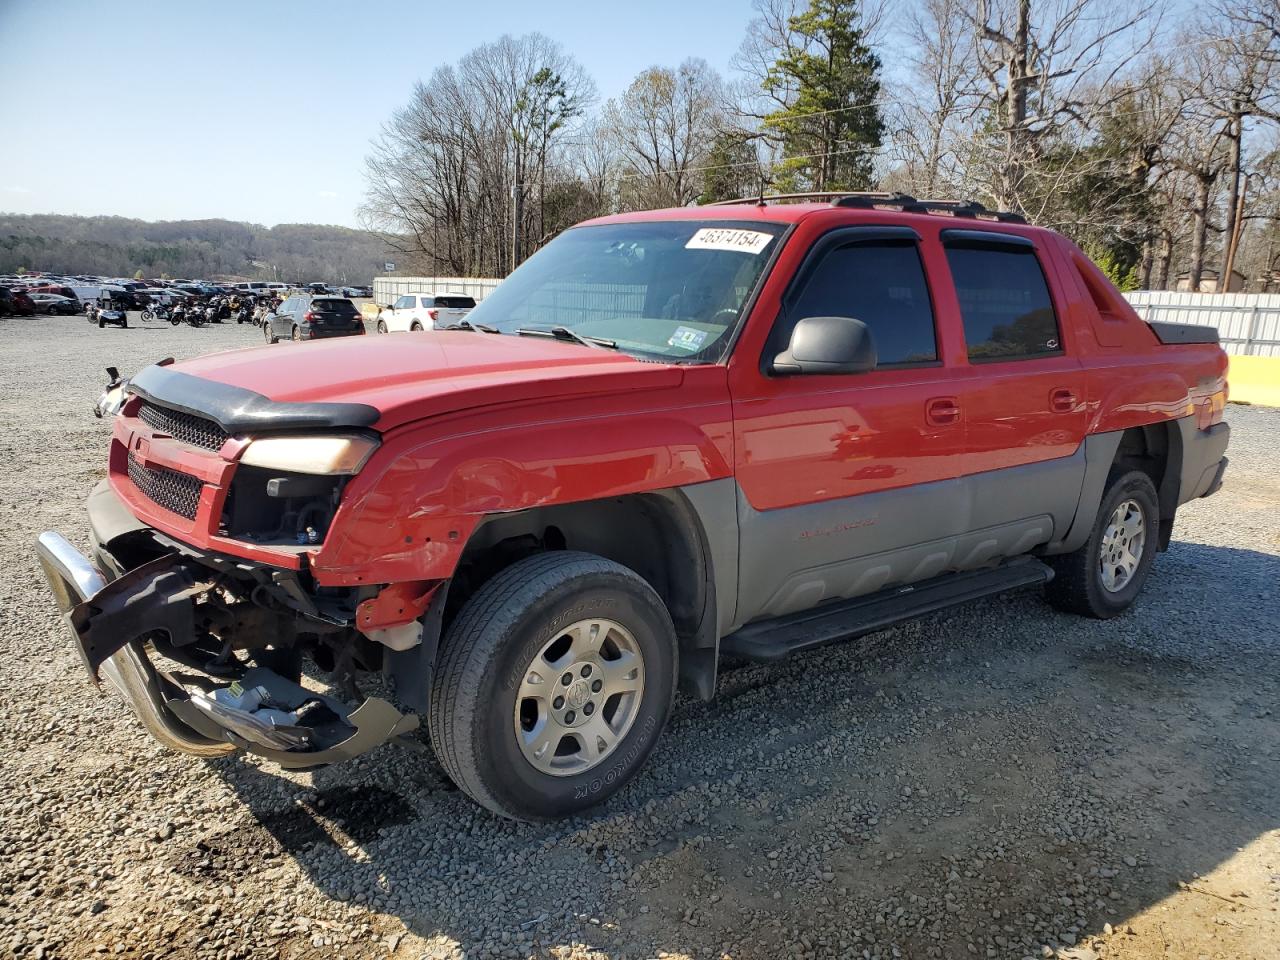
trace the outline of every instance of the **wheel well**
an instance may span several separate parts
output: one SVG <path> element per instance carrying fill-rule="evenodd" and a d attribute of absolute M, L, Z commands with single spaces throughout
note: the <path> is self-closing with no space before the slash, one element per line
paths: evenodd
<path fill-rule="evenodd" d="M 1181 434 L 1175 421 L 1129 428 L 1124 431 L 1115 457 L 1113 472 L 1142 471 L 1149 476 L 1157 491 L 1160 510 L 1160 527 L 1159 550 L 1166 549 L 1171 538 L 1178 500 L 1182 458 Z"/>
<path fill-rule="evenodd" d="M 490 517 L 472 533 L 451 582 L 443 621 L 445 630 L 469 597 L 499 571 L 533 553 L 569 549 L 596 554 L 626 566 L 643 578 L 657 593 L 668 609 L 680 643 L 681 686 L 708 699 L 714 686 L 717 635 L 714 586 L 704 535 L 691 504 L 677 490 L 653 493 L 546 507 Z"/>

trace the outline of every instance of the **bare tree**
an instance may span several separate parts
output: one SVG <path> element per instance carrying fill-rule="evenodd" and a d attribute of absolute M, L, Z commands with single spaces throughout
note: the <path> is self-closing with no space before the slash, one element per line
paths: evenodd
<path fill-rule="evenodd" d="M 459 275 L 503 275 L 546 238 L 568 224 L 548 221 L 546 182 L 554 168 L 558 177 L 564 148 L 594 95 L 594 84 L 577 63 L 543 34 L 517 37 L 504 36 L 463 56 L 456 67 L 441 67 L 416 87 L 409 103 L 386 124 L 366 161 L 367 195 L 361 212 L 364 223 L 433 271 Z"/>
<path fill-rule="evenodd" d="M 998 157 L 999 181 L 991 186 L 997 204 L 1012 210 L 1022 210 L 1027 173 L 1041 155 L 1045 144 L 1061 137 L 1072 124 L 1087 127 L 1100 102 L 1095 93 L 1108 90 L 1134 58 L 1147 49 L 1154 38 L 1157 19 L 1156 0 L 1034 0 L 977 0 L 971 16 L 975 32 L 977 65 L 986 86 L 976 105 L 1001 137 L 1002 156 Z"/>
<path fill-rule="evenodd" d="M 922 0 L 907 13 L 902 37 L 911 49 L 911 76 L 907 84 L 896 90 L 890 115 L 896 166 L 894 180 L 907 192 L 933 197 L 955 190 L 960 180 L 955 145 L 961 135 L 964 116 L 972 113 L 978 79 L 975 44 L 966 0 Z"/>
<path fill-rule="evenodd" d="M 724 129 L 722 79 L 703 59 L 688 59 L 674 69 L 654 66 L 642 72 L 618 100 L 606 103 L 601 122 L 621 158 L 619 167 L 623 207 L 681 206 L 690 203 L 699 195 L 701 182 L 696 173 L 706 163 L 716 136 Z"/>

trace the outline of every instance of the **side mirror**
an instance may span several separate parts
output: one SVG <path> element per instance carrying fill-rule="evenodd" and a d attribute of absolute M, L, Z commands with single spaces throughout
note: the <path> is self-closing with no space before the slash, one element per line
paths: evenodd
<path fill-rule="evenodd" d="M 788 349 L 777 355 L 772 363 L 772 373 L 780 375 L 821 374 L 848 374 L 868 372 L 876 369 L 877 355 L 871 330 L 861 321 L 853 318 L 828 316 L 802 318 L 794 327 Z"/>

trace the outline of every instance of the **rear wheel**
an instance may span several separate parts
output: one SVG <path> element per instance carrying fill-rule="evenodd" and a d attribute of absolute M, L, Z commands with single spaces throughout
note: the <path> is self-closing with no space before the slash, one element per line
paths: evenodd
<path fill-rule="evenodd" d="M 292 340 L 296 342 L 301 342 L 302 338 L 301 330 L 299 326 L 295 325 L 292 329 Z"/>
<path fill-rule="evenodd" d="M 1052 605 L 1063 610 L 1102 619 L 1116 616 L 1131 606 L 1147 579 L 1157 548 L 1159 525 L 1159 508 L 1156 490 L 1149 476 L 1141 471 L 1114 472 L 1102 501 L 1089 538 L 1084 545 L 1072 553 L 1045 558 L 1055 571 L 1055 577 L 1046 588 L 1046 597 Z"/>
<path fill-rule="evenodd" d="M 564 817 L 603 801 L 635 776 L 650 753 L 669 715 L 676 680 L 677 650 L 674 629 L 664 603 L 644 580 L 623 566 L 593 555 L 573 552 L 551 552 L 530 557 L 503 570 L 468 600 L 446 635 L 432 687 L 429 726 L 433 745 L 446 772 L 463 791 L 497 814 L 514 819 L 537 821 Z"/>
<path fill-rule="evenodd" d="M 270 323 L 264 323 L 262 327 L 265 339 L 268 344 L 275 344 L 278 342 L 278 338 L 273 335 L 272 329 Z"/>
<path fill-rule="evenodd" d="M 98 319 L 97 323 L 98 329 L 105 329 L 105 323 L 102 319 Z"/>

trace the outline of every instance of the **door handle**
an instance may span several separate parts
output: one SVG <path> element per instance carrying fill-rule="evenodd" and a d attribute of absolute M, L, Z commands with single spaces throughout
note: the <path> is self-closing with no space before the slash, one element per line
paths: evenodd
<path fill-rule="evenodd" d="M 1075 410 L 1078 400 L 1076 394 L 1069 388 L 1057 388 L 1051 391 L 1049 399 L 1051 409 L 1055 412 L 1068 413 Z"/>
<path fill-rule="evenodd" d="M 944 426 L 959 422 L 961 418 L 961 410 L 955 397 L 941 397 L 928 400 L 926 404 L 926 420 L 930 425 Z"/>

